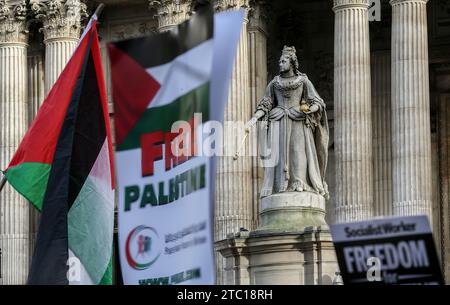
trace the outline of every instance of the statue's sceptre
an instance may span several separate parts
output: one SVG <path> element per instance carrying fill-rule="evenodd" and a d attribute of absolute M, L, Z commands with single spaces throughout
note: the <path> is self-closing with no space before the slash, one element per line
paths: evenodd
<path fill-rule="evenodd" d="M 240 154 L 244 147 L 246 141 L 250 132 L 251 127 L 256 124 L 256 123 L 258 119 L 257 117 L 253 117 L 246 123 L 245 128 L 245 134 L 239 146 L 237 151 L 235 153 L 233 159 L 235 161 L 239 158 Z"/>

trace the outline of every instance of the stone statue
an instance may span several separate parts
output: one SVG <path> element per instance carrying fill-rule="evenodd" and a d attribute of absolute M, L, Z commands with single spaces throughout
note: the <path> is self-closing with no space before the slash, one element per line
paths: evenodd
<path fill-rule="evenodd" d="M 285 46 L 279 61 L 280 75 L 276 76 L 268 85 L 264 96 L 257 107 L 253 117 L 246 125 L 246 133 L 260 119 L 267 124 L 263 137 L 264 143 L 263 150 L 276 151 L 278 158 L 273 165 L 265 166 L 265 175 L 261 194 L 261 198 L 274 194 L 286 192 L 309 192 L 318 194 L 328 199 L 329 195 L 326 182 L 324 180 L 327 162 L 328 152 L 329 132 L 325 104 L 306 75 L 298 71 L 298 62 L 295 48 Z"/>

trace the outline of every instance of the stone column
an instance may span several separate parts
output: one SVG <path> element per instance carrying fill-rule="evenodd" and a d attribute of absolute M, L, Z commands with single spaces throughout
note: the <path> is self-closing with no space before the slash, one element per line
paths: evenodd
<path fill-rule="evenodd" d="M 252 159 L 247 155 L 243 154 L 235 162 L 232 157 L 222 157 L 218 158 L 217 171 L 215 213 L 215 240 L 218 241 L 225 239 L 228 234 L 237 232 L 242 228 L 249 230 L 255 229 L 254 213 L 256 208 L 253 204 L 252 197 Z M 250 86 L 249 71 L 248 32 L 248 17 L 246 15 L 240 37 L 231 80 L 228 101 L 225 111 L 224 122 L 232 122 L 232 125 L 237 126 L 235 123 L 248 121 L 252 117 L 249 84 Z M 216 0 L 215 11 L 244 9 L 248 11 L 249 5 L 249 0 Z M 218 257 L 217 268 L 218 284 L 222 283 L 223 277 L 224 261 Z M 227 134 L 226 130 L 224 136 L 225 141 L 230 140 L 236 140 L 234 132 L 239 130 L 233 130 L 233 134 Z M 229 143 L 225 142 L 223 147 L 234 146 Z M 244 133 L 237 133 L 239 138 Z"/>
<path fill-rule="evenodd" d="M 151 0 L 149 2 L 149 9 L 155 9 L 157 12 L 156 18 L 158 19 L 158 30 L 161 32 L 167 31 L 171 29 L 178 24 L 188 19 L 193 13 L 193 0 L 161 0 L 157 1 Z"/>
<path fill-rule="evenodd" d="M 40 51 L 36 49 L 29 52 L 28 59 L 28 65 L 27 69 L 28 75 L 28 96 L 29 118 L 29 123 L 31 123 L 35 116 L 45 97 L 44 76 L 44 66 L 43 57 Z"/>
<path fill-rule="evenodd" d="M 335 23 L 334 76 L 335 151 L 336 163 L 336 192 L 335 196 L 336 208 L 336 222 L 342 222 L 366 219 L 372 217 L 373 191 L 372 138 L 371 99 L 370 58 L 368 12 L 369 0 L 334 0 Z"/>
<path fill-rule="evenodd" d="M 78 43 L 81 32 L 81 19 L 87 16 L 86 9 L 86 5 L 78 0 L 68 0 L 64 1 L 58 0 L 51 0 L 44 2 L 40 2 L 37 0 L 30 0 L 31 8 L 37 19 L 41 20 L 43 24 L 42 30 L 44 34 L 45 52 L 45 93 L 48 93 L 64 68 L 71 56 Z"/>
<path fill-rule="evenodd" d="M 264 94 L 267 83 L 267 15 L 268 3 L 264 0 L 251 0 L 250 5 L 248 31 L 249 66 L 250 86 L 250 98 L 251 112 L 253 113 L 256 109 L 257 104 Z M 264 174 L 264 170 L 259 164 L 259 155 L 256 133 L 250 138 L 252 142 L 250 144 L 253 149 L 254 156 L 252 158 L 252 201 L 254 208 L 253 221 L 254 219 L 254 226 L 258 226 L 259 208 L 259 196 Z"/>
<path fill-rule="evenodd" d="M 249 157 L 243 155 L 238 160 L 234 161 L 232 157 L 223 157 L 218 159 L 218 167 L 216 191 L 216 240 L 224 239 L 228 233 L 238 232 L 241 226 L 249 230 L 253 228 L 253 210 L 251 188 L 251 161 Z M 252 114 L 251 110 L 249 86 L 249 61 L 247 28 L 248 20 L 246 18 L 242 29 L 231 80 L 228 101 L 225 111 L 225 122 L 231 122 L 235 123 L 248 121 Z M 216 11 L 221 11 L 233 9 L 248 8 L 248 0 L 238 0 L 230 1 L 220 0 L 216 2 Z M 225 135 L 225 139 L 230 138 Z M 227 142 L 223 144 L 227 147 Z"/>
<path fill-rule="evenodd" d="M 0 168 L 5 169 L 15 152 L 27 129 L 28 123 L 27 92 L 27 42 L 28 38 L 26 24 L 26 2 L 22 1 L 17 5 L 11 5 L 10 1 L 0 0 Z M 27 201 L 7 184 L 0 194 L 0 234 L 1 262 L 1 271 L 0 284 L 24 284 L 27 278 L 30 258 L 29 239 L 29 215 L 30 207 Z"/>
<path fill-rule="evenodd" d="M 27 66 L 28 88 L 28 123 L 31 124 L 37 113 L 45 97 L 44 78 L 44 71 L 43 52 L 39 49 L 39 44 L 35 40 L 35 45 L 30 45 L 28 49 Z M 30 264 L 35 245 L 38 228 L 39 219 L 40 215 L 39 211 L 30 204 L 29 207 L 30 211 L 29 220 L 30 244 Z M 30 34 L 29 40 L 32 42 L 33 38 Z"/>
<path fill-rule="evenodd" d="M 395 215 L 409 215 L 426 214 L 432 222 L 431 203 L 432 198 L 431 181 L 431 143 L 429 89 L 428 56 L 427 23 L 426 0 L 390 0 L 392 8 L 392 103 L 391 107 L 392 123 L 393 182 L 393 211 Z"/>
<path fill-rule="evenodd" d="M 372 106 L 373 140 L 374 194 L 374 216 L 387 216 L 392 215 L 392 167 L 391 136 L 391 59 L 389 50 L 372 53 L 371 65 L 372 77 Z"/>

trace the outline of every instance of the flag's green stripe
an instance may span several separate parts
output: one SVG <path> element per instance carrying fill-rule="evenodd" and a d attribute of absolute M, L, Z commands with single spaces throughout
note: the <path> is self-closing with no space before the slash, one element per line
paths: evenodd
<path fill-rule="evenodd" d="M 140 147 L 140 139 L 142 134 L 157 131 L 170 131 L 173 123 L 180 120 L 188 121 L 192 118 L 194 113 L 202 113 L 202 118 L 203 122 L 207 121 L 209 117 L 209 81 L 207 83 L 191 91 L 185 95 L 180 97 L 170 104 L 159 107 L 150 108 L 145 111 L 135 126 L 117 150 L 126 150 L 138 148 Z"/>
<path fill-rule="evenodd" d="M 41 212 L 51 168 L 50 164 L 26 162 L 8 169 L 6 173 L 6 177 L 8 181 L 13 187 L 36 207 Z"/>
<path fill-rule="evenodd" d="M 112 285 L 113 280 L 112 277 L 112 273 L 113 269 L 112 264 L 112 254 L 106 270 L 102 278 L 98 284 L 99 285 Z"/>

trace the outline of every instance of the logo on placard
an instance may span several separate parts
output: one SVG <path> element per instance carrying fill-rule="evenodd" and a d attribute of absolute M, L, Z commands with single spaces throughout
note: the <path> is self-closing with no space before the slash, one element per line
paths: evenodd
<path fill-rule="evenodd" d="M 129 234 L 127 238 L 125 248 L 127 261 L 130 266 L 131 267 L 136 270 L 144 270 L 148 268 L 155 263 L 161 254 L 160 240 L 159 236 L 157 232 L 154 228 L 142 225 L 140 225 L 132 230 Z"/>

